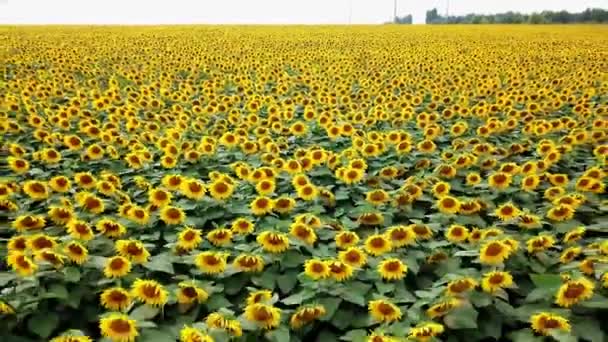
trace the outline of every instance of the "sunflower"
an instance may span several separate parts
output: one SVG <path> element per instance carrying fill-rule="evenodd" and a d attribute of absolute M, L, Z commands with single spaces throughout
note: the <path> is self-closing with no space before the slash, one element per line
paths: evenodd
<path fill-rule="evenodd" d="M 223 201 L 231 197 L 234 191 L 234 185 L 225 181 L 224 179 L 217 179 L 210 184 L 209 189 L 211 195 L 214 199 L 219 201 Z"/>
<path fill-rule="evenodd" d="M 466 184 L 472 186 L 479 184 L 481 181 L 482 180 L 480 175 L 476 172 L 471 172 L 467 174 L 466 179 Z"/>
<path fill-rule="evenodd" d="M 436 323 L 420 323 L 415 327 L 411 328 L 408 337 L 415 340 L 424 342 L 428 341 L 432 338 L 437 336 L 443 333 L 445 329 L 443 325 Z"/>
<path fill-rule="evenodd" d="M 374 256 L 378 256 L 388 252 L 392 250 L 392 244 L 391 240 L 384 235 L 378 234 L 373 234 L 368 237 L 365 242 L 365 249 L 367 253 Z"/>
<path fill-rule="evenodd" d="M 28 248 L 27 243 L 28 238 L 26 236 L 22 235 L 13 235 L 9 240 L 7 244 L 7 249 L 9 253 L 18 251 L 19 252 L 25 252 L 27 248 Z"/>
<path fill-rule="evenodd" d="M 13 252 L 8 253 L 7 259 L 7 263 L 12 269 L 16 273 L 20 276 L 25 277 L 29 276 L 35 273 L 37 269 L 37 265 L 25 254 L 22 252 L 13 251 Z"/>
<path fill-rule="evenodd" d="M 201 231 L 197 229 L 189 227 L 184 227 L 178 234 L 177 242 L 177 246 L 185 251 L 189 251 L 194 249 L 198 247 L 203 240 L 201 236 Z"/>
<path fill-rule="evenodd" d="M 402 313 L 400 309 L 394 304 L 386 300 L 379 299 L 368 302 L 368 309 L 373 319 L 379 322 L 392 322 L 397 321 L 402 318 Z"/>
<path fill-rule="evenodd" d="M 319 192 L 317 188 L 317 187 L 312 184 L 306 184 L 296 189 L 298 197 L 306 201 L 311 201 L 318 197 Z"/>
<path fill-rule="evenodd" d="M 135 240 L 118 240 L 115 244 L 115 248 L 120 256 L 122 256 L 128 259 L 135 264 L 142 264 L 147 262 L 150 256 L 150 254 L 145 247 L 141 241 Z"/>
<path fill-rule="evenodd" d="M 250 208 L 251 212 L 255 215 L 260 216 L 270 213 L 273 209 L 273 203 L 272 199 L 269 198 L 264 196 L 257 196 L 250 204 Z"/>
<path fill-rule="evenodd" d="M 12 306 L 1 300 L 0 301 L 0 316 L 5 315 L 10 315 L 15 314 L 15 312 Z"/>
<path fill-rule="evenodd" d="M 86 190 L 87 190 L 91 189 L 95 187 L 97 182 L 96 178 L 90 173 L 88 172 L 79 172 L 74 175 L 75 182 L 81 187 Z"/>
<path fill-rule="evenodd" d="M 67 225 L 68 228 L 67 231 L 70 235 L 72 237 L 79 240 L 88 241 L 94 238 L 94 233 L 92 228 L 87 222 L 79 220 L 71 220 Z"/>
<path fill-rule="evenodd" d="M 273 295 L 271 291 L 267 290 L 258 290 L 256 291 L 250 292 L 246 300 L 247 305 L 251 305 L 259 303 L 268 303 L 272 299 Z"/>
<path fill-rule="evenodd" d="M 434 234 L 430 227 L 424 224 L 412 224 L 408 226 L 408 230 L 409 230 L 414 233 L 415 236 L 417 240 L 429 240 L 433 235 Z"/>
<path fill-rule="evenodd" d="M 285 214 L 290 212 L 291 211 L 292 211 L 296 204 L 296 201 L 292 198 L 287 196 L 283 196 L 276 199 L 273 204 L 273 210 L 281 214 Z"/>
<path fill-rule="evenodd" d="M 579 266 L 579 270 L 584 274 L 588 276 L 592 276 L 595 272 L 595 264 L 598 260 L 599 259 L 593 257 L 589 257 L 580 262 Z"/>
<path fill-rule="evenodd" d="M 106 337 L 115 342 L 134 342 L 139 334 L 137 330 L 137 324 L 136 320 L 130 319 L 127 315 L 116 313 L 113 313 L 101 318 L 99 325 L 102 336 Z"/>
<path fill-rule="evenodd" d="M 206 238 L 215 246 L 223 246 L 230 243 L 232 239 L 232 231 L 228 229 L 222 228 L 217 228 L 207 233 Z"/>
<path fill-rule="evenodd" d="M 508 221 L 513 219 L 517 217 L 521 214 L 521 212 L 512 202 L 508 202 L 499 206 L 495 209 L 494 213 L 500 220 L 504 221 Z"/>
<path fill-rule="evenodd" d="M 457 198 L 447 195 L 440 198 L 437 202 L 437 208 L 438 206 L 440 212 L 446 214 L 457 214 L 460 209 L 461 204 L 459 200 Z"/>
<path fill-rule="evenodd" d="M 396 258 L 387 258 L 378 265 L 377 269 L 381 276 L 385 280 L 399 280 L 404 278 L 408 270 L 406 265 L 400 260 Z"/>
<path fill-rule="evenodd" d="M 71 183 L 70 181 L 67 177 L 59 175 L 61 176 L 56 176 L 50 179 L 49 181 L 49 185 L 53 191 L 63 193 L 68 192 L 71 187 Z"/>
<path fill-rule="evenodd" d="M 45 227 L 46 222 L 43 216 L 22 215 L 15 218 L 11 224 L 12 227 L 18 232 L 28 231 L 39 230 Z"/>
<path fill-rule="evenodd" d="M 163 207 L 169 205 L 171 202 L 172 197 L 171 193 L 168 192 L 162 189 L 151 189 L 148 193 L 148 198 L 149 202 L 158 207 Z M 179 183 L 182 184 L 184 183 Z"/>
<path fill-rule="evenodd" d="M 562 264 L 566 264 L 569 263 L 582 254 L 582 248 L 578 246 L 574 246 L 566 249 L 562 252 L 559 259 Z"/>
<path fill-rule="evenodd" d="M 204 334 L 199 330 L 193 327 L 185 325 L 180 331 L 180 342 L 214 342 L 214 340 L 211 336 Z"/>
<path fill-rule="evenodd" d="M 190 282 L 179 282 L 178 287 L 176 295 L 178 303 L 183 304 L 191 304 L 195 302 L 202 303 L 208 299 L 209 295 L 203 288 L 197 287 L 194 283 Z"/>
<path fill-rule="evenodd" d="M 150 216 L 150 215 L 147 209 L 142 207 L 136 206 L 131 206 L 129 210 L 127 212 L 127 218 L 128 218 L 132 221 L 140 225 L 145 225 L 149 222 Z"/>
<path fill-rule="evenodd" d="M 300 240 L 309 245 L 313 245 L 317 238 L 315 231 L 310 227 L 304 224 L 295 222 L 290 227 L 290 234 L 299 240 Z"/>
<path fill-rule="evenodd" d="M 245 235 L 249 234 L 253 232 L 255 228 L 254 224 L 251 220 L 244 218 L 238 218 L 232 222 L 231 229 L 231 230 L 234 234 Z"/>
<path fill-rule="evenodd" d="M 482 289 L 484 292 L 493 293 L 499 289 L 511 287 L 513 284 L 513 278 L 511 274 L 507 272 L 503 271 L 492 271 L 484 274 L 481 284 Z"/>
<path fill-rule="evenodd" d="M 385 333 L 379 332 L 373 332 L 367 337 L 366 342 L 396 342 L 397 340 L 390 336 L 383 334 Z"/>
<path fill-rule="evenodd" d="M 81 265 L 85 263 L 88 259 L 88 250 L 84 246 L 77 242 L 72 241 L 64 246 L 64 252 L 69 259 L 76 264 Z"/>
<path fill-rule="evenodd" d="M 451 281 L 447 284 L 447 294 L 450 296 L 459 296 L 471 290 L 475 289 L 478 285 L 477 281 L 471 278 L 466 277 L 464 278 L 458 279 Z"/>
<path fill-rule="evenodd" d="M 357 268 L 361 267 L 366 264 L 367 260 L 367 255 L 360 248 L 354 247 L 350 247 L 345 250 L 340 252 L 339 253 L 338 257 L 340 261 L 353 267 Z"/>
<path fill-rule="evenodd" d="M 299 329 L 303 326 L 325 315 L 326 311 L 324 306 L 320 305 L 315 305 L 313 306 L 309 306 L 301 307 L 293 313 L 290 319 L 290 326 L 294 329 Z"/>
<path fill-rule="evenodd" d="M 449 299 L 451 300 L 444 301 L 431 306 L 430 308 L 426 310 L 426 314 L 432 319 L 443 316 L 449 313 L 453 309 L 457 307 L 461 304 L 459 300 L 453 299 Z"/>
<path fill-rule="evenodd" d="M 470 215 L 479 212 L 482 208 L 479 201 L 477 200 L 471 200 L 463 202 L 462 202 L 460 206 L 459 213 L 466 215 Z"/>
<path fill-rule="evenodd" d="M 107 278 L 118 278 L 123 277 L 130 273 L 131 269 L 131 262 L 127 258 L 120 256 L 114 256 L 107 259 L 104 269 L 104 276 Z"/>
<path fill-rule="evenodd" d="M 36 251 L 40 251 L 46 249 L 53 249 L 57 244 L 57 238 L 49 236 L 43 233 L 40 233 L 29 236 L 27 243 L 28 248 L 35 252 Z"/>
<path fill-rule="evenodd" d="M 78 205 L 89 212 L 95 214 L 99 214 L 105 211 L 105 205 L 103 200 L 95 195 L 91 193 L 87 192 L 80 192 L 75 195 Z"/>
<path fill-rule="evenodd" d="M 7 159 L 9 167 L 10 167 L 13 172 L 17 174 L 21 174 L 25 173 L 29 170 L 30 166 L 29 162 L 26 160 L 21 158 L 10 156 Z"/>
<path fill-rule="evenodd" d="M 75 214 L 72 208 L 68 208 L 53 206 L 51 206 L 48 212 L 49 217 L 55 224 L 60 225 L 65 225 L 75 217 Z"/>
<path fill-rule="evenodd" d="M 582 226 L 575 228 L 566 233 L 563 238 L 563 242 L 567 244 L 571 244 L 576 242 L 583 238 L 584 235 L 586 231 L 586 228 Z"/>
<path fill-rule="evenodd" d="M 23 187 L 23 192 L 29 196 L 33 200 L 43 200 L 49 198 L 50 192 L 45 182 L 34 180 L 29 180 L 24 182 Z"/>
<path fill-rule="evenodd" d="M 273 306 L 261 303 L 255 303 L 257 304 L 247 305 L 245 309 L 244 315 L 247 320 L 256 324 L 264 329 L 268 330 L 276 328 L 280 324 L 281 316 L 281 310 Z"/>
<path fill-rule="evenodd" d="M 318 280 L 326 278 L 331 275 L 331 270 L 329 266 L 329 263 L 315 258 L 306 261 L 304 265 L 305 270 L 305 274 L 314 280 Z"/>
<path fill-rule="evenodd" d="M 286 234 L 269 231 L 264 231 L 257 236 L 256 240 L 262 247 L 266 252 L 275 253 L 282 253 L 289 248 L 289 239 Z"/>
<path fill-rule="evenodd" d="M 417 234 L 408 226 L 393 226 L 387 229 L 386 235 L 391 239 L 391 245 L 395 248 L 397 248 L 414 244 L 416 241 Z"/>
<path fill-rule="evenodd" d="M 556 330 L 560 330 L 566 332 L 570 331 L 571 327 L 567 319 L 559 315 L 545 312 L 541 312 L 533 315 L 530 318 L 530 322 L 533 330 L 537 333 L 545 336 L 549 336 L 552 331 Z"/>
<path fill-rule="evenodd" d="M 432 190 L 433 194 L 436 198 L 440 198 L 450 193 L 451 187 L 449 183 L 445 182 L 438 182 L 433 186 Z"/>
<path fill-rule="evenodd" d="M 100 298 L 100 302 L 102 306 L 106 309 L 114 311 L 122 311 L 126 309 L 130 306 L 132 301 L 131 294 L 126 290 L 120 287 L 115 287 L 106 289 L 101 293 Z"/>
<path fill-rule="evenodd" d="M 96 224 L 96 229 L 107 237 L 114 238 L 120 237 L 126 233 L 126 229 L 123 225 L 108 218 L 101 218 Z"/>
<path fill-rule="evenodd" d="M 261 272 L 264 268 L 265 264 L 263 258 L 260 256 L 255 255 L 241 254 L 235 258 L 233 262 L 233 266 L 237 269 L 246 272 Z"/>
<path fill-rule="evenodd" d="M 200 200 L 204 197 L 206 190 L 204 184 L 200 181 L 196 179 L 191 178 L 183 180 L 180 190 L 183 195 L 188 198 L 194 200 Z M 157 203 L 151 202 L 155 204 Z"/>
<path fill-rule="evenodd" d="M 539 176 L 535 174 L 531 174 L 524 177 L 521 181 L 521 189 L 527 192 L 534 192 L 540 183 L 540 178 Z"/>
<path fill-rule="evenodd" d="M 555 240 L 553 236 L 549 235 L 540 235 L 530 239 L 526 241 L 527 249 L 528 253 L 532 254 L 540 252 L 550 248 L 554 246 Z"/>
<path fill-rule="evenodd" d="M 366 193 L 366 201 L 375 206 L 378 206 L 383 204 L 387 202 L 390 198 L 389 194 L 386 191 L 379 189 L 377 190 L 370 191 Z"/>
<path fill-rule="evenodd" d="M 131 287 L 131 294 L 139 301 L 144 303 L 148 305 L 157 306 L 161 306 L 165 305 L 168 299 L 168 293 L 161 284 L 154 280 L 136 279 Z"/>
<path fill-rule="evenodd" d="M 161 209 L 160 217 L 162 221 L 169 225 L 175 225 L 183 223 L 186 218 L 186 216 L 184 212 L 181 208 L 177 207 L 170 206 L 166 206 Z"/>
<path fill-rule="evenodd" d="M 361 169 L 351 168 L 347 168 L 345 169 L 339 169 L 335 172 L 343 171 L 341 177 L 339 177 L 343 182 L 350 185 L 350 184 L 359 183 L 363 178 L 365 174 L 365 171 Z"/>
<path fill-rule="evenodd" d="M 482 264 L 495 265 L 503 263 L 505 259 L 510 255 L 511 249 L 509 246 L 502 242 L 498 241 L 491 241 L 486 243 L 481 247 L 480 252 L 480 260 Z"/>
<path fill-rule="evenodd" d="M 275 181 L 270 179 L 264 179 L 259 181 L 256 185 L 256 190 L 258 194 L 262 196 L 266 196 L 271 194 L 275 192 L 276 185 Z"/>
<path fill-rule="evenodd" d="M 163 176 L 163 177 L 161 181 L 162 185 L 166 188 L 171 191 L 176 191 L 181 189 L 182 183 L 184 179 L 181 175 L 171 174 Z M 161 200 L 162 201 L 163 200 L 159 198 L 159 200 Z"/>
<path fill-rule="evenodd" d="M 574 216 L 575 210 L 572 206 L 563 204 L 559 204 L 559 205 L 553 207 L 548 210 L 547 215 L 548 218 L 555 221 L 564 221 L 572 219 Z"/>
<path fill-rule="evenodd" d="M 384 216 L 382 213 L 378 212 L 373 212 L 371 213 L 364 213 L 360 215 L 359 216 L 357 220 L 361 225 L 368 226 L 374 226 L 381 225 L 384 221 Z"/>
<path fill-rule="evenodd" d="M 522 213 L 518 218 L 518 226 L 525 229 L 533 229 L 542 227 L 542 224 L 540 219 L 541 218 L 536 215 L 535 215 L 528 213 Z"/>
<path fill-rule="evenodd" d="M 451 225 L 445 233 L 445 237 L 449 240 L 447 241 L 458 243 L 466 241 L 469 235 L 469 232 L 467 228 L 461 225 Z"/>
<path fill-rule="evenodd" d="M 347 263 L 344 263 L 340 261 L 333 260 L 328 262 L 331 277 L 335 280 L 340 282 L 347 280 L 352 277 L 353 273 L 353 269 L 351 265 Z"/>
<path fill-rule="evenodd" d="M 502 190 L 508 188 L 512 181 L 512 175 L 508 173 L 504 172 L 498 172 L 491 174 L 488 178 L 489 186 L 496 189 Z"/>
<path fill-rule="evenodd" d="M 206 251 L 198 254 L 195 258 L 195 264 L 203 273 L 208 274 L 218 274 L 224 272 L 226 265 L 227 254 L 214 252 L 210 251 Z"/>
<path fill-rule="evenodd" d="M 593 282 L 586 278 L 582 277 L 575 280 L 569 280 L 560 287 L 557 292 L 556 297 L 555 303 L 563 307 L 567 308 L 583 300 L 590 299 L 593 295 L 593 291 L 595 286 Z"/>
<path fill-rule="evenodd" d="M 336 246 L 341 249 L 345 249 L 355 245 L 357 244 L 359 240 L 359 236 L 354 232 L 348 231 L 342 231 L 337 234 L 336 234 L 334 239 L 335 239 Z"/>

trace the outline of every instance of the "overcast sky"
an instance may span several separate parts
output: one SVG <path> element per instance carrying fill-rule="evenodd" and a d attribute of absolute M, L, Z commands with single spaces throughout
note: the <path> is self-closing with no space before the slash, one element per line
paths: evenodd
<path fill-rule="evenodd" d="M 209 24 L 346 24 L 350 22 L 354 24 L 375 24 L 387 21 L 393 16 L 393 0 L 152 0 L 0 0 L 0 24 L 190 24 L 194 23 Z M 508 11 L 532 12 L 546 9 L 557 10 L 581 11 L 588 7 L 608 8 L 608 0 L 449 0 L 449 14 L 484 13 L 492 13 Z M 398 15 L 413 14 L 415 23 L 423 23 L 426 10 L 436 7 L 444 14 L 448 0 L 398 0 Z"/>

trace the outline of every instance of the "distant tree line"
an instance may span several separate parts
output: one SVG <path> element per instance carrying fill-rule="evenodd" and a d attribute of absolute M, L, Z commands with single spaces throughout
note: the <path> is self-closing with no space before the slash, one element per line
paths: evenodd
<path fill-rule="evenodd" d="M 397 16 L 394 19 L 393 23 L 398 24 L 411 24 L 413 23 L 413 19 L 411 14 L 406 15 L 401 17 Z"/>
<path fill-rule="evenodd" d="M 429 24 L 526 24 L 556 24 L 579 23 L 608 23 L 608 10 L 593 8 L 589 8 L 579 13 L 571 13 L 567 11 L 549 11 L 535 12 L 531 14 L 524 14 L 517 12 L 510 12 L 486 15 L 476 14 L 469 14 L 461 16 L 441 16 L 436 8 L 426 12 L 426 23 Z"/>

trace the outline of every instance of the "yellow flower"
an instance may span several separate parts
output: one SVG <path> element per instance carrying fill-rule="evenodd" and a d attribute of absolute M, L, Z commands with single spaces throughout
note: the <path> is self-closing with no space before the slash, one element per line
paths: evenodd
<path fill-rule="evenodd" d="M 331 271 L 328 263 L 318 259 L 314 258 L 306 261 L 305 264 L 305 274 L 314 280 L 318 280 L 327 278 L 331 275 Z"/>
<path fill-rule="evenodd" d="M 504 172 L 497 172 L 492 174 L 491 174 L 488 179 L 489 186 L 493 188 L 499 189 L 501 190 L 507 188 L 511 184 L 512 180 L 512 175 L 508 173 Z"/>
<path fill-rule="evenodd" d="M 115 242 L 115 247 L 119 255 L 124 257 L 128 259 L 132 262 L 136 264 L 142 264 L 147 262 L 150 256 L 150 254 L 145 247 L 141 241 L 135 240 L 119 240 Z"/>
<path fill-rule="evenodd" d="M 400 280 L 406 275 L 407 271 L 407 266 L 400 260 L 396 258 L 389 258 L 382 261 L 378 266 L 378 271 L 381 275 L 383 279 L 391 281 L 392 280 Z"/>
<path fill-rule="evenodd" d="M 387 202 L 390 198 L 387 192 L 383 190 L 379 189 L 380 190 L 373 190 L 366 193 L 366 201 L 373 205 L 378 206 L 383 204 Z"/>
<path fill-rule="evenodd" d="M 536 333 L 548 336 L 553 329 L 569 332 L 571 327 L 568 320 L 558 315 L 545 312 L 540 312 L 542 313 L 535 314 L 530 317 L 530 321 L 532 328 Z"/>
<path fill-rule="evenodd" d="M 260 216 L 270 213 L 273 209 L 273 202 L 270 198 L 262 196 L 257 196 L 250 204 L 250 208 L 251 212 L 255 215 Z"/>
<path fill-rule="evenodd" d="M 131 270 L 131 262 L 127 259 L 121 256 L 115 256 L 107 259 L 106 264 L 104 268 L 104 276 L 108 278 L 116 278 L 123 277 L 128 274 Z"/>
<path fill-rule="evenodd" d="M 45 225 L 45 220 L 43 216 L 22 215 L 15 218 L 11 224 L 11 225 L 17 232 L 30 231 L 42 229 Z"/>
<path fill-rule="evenodd" d="M 466 277 L 467 278 L 463 278 L 451 281 L 447 285 L 447 292 L 449 296 L 459 296 L 468 291 L 475 289 L 478 284 L 474 279 Z"/>
<path fill-rule="evenodd" d="M 217 228 L 207 233 L 206 238 L 215 246 L 222 246 L 226 245 L 230 243 L 232 239 L 232 231 L 224 228 Z"/>
<path fill-rule="evenodd" d="M 209 186 L 209 190 L 212 197 L 218 201 L 222 201 L 227 199 L 232 196 L 234 191 L 234 187 L 232 184 L 228 183 L 221 179 L 215 181 Z"/>
<path fill-rule="evenodd" d="M 460 301 L 454 299 L 450 299 L 452 300 L 445 301 L 431 306 L 426 312 L 427 316 L 428 316 L 432 319 L 443 316 L 450 312 L 453 308 L 457 307 L 460 305 Z"/>
<path fill-rule="evenodd" d="M 483 291 L 490 293 L 493 293 L 499 289 L 507 288 L 513 285 L 513 278 L 511 274 L 507 272 L 501 271 L 491 271 L 483 275 L 482 283 L 481 284 Z"/>
<path fill-rule="evenodd" d="M 232 232 L 236 234 L 245 235 L 249 234 L 253 232 L 255 227 L 253 222 L 251 220 L 244 218 L 239 218 L 235 220 L 233 220 L 231 228 Z"/>
<path fill-rule="evenodd" d="M 162 221 L 169 225 L 175 225 L 183 223 L 186 219 L 186 215 L 182 209 L 178 207 L 166 206 L 161 209 L 160 217 Z"/>
<path fill-rule="evenodd" d="M 228 255 L 209 251 L 205 251 L 198 254 L 195 259 L 195 264 L 203 273 L 208 274 L 216 274 L 224 272 L 226 265 L 227 256 Z"/>
<path fill-rule="evenodd" d="M 353 273 L 353 269 L 349 264 L 338 261 L 329 261 L 328 264 L 331 276 L 337 281 L 344 281 L 352 277 Z"/>
<path fill-rule="evenodd" d="M 275 192 L 276 185 L 275 181 L 270 179 L 263 179 L 256 184 L 256 190 L 258 194 L 262 196 L 266 196 L 270 195 Z"/>
<path fill-rule="evenodd" d="M 553 207 L 549 209 L 547 213 L 547 217 L 552 220 L 557 221 L 564 221 L 572 219 L 574 215 L 575 211 L 575 210 L 572 206 L 563 204 L 559 204 L 559 205 Z"/>
<path fill-rule="evenodd" d="M 275 253 L 281 253 L 285 251 L 289 248 L 289 240 L 286 234 L 276 232 L 268 231 L 264 231 L 257 236 L 256 240 L 262 247 L 266 252 Z"/>
<path fill-rule="evenodd" d="M 161 306 L 165 305 L 168 299 L 168 294 L 161 284 L 154 280 L 150 280 L 136 279 L 132 285 L 131 290 L 132 296 L 138 300 L 148 305 L 157 306 Z"/>
<path fill-rule="evenodd" d="M 357 244 L 359 240 L 359 236 L 354 232 L 348 231 L 342 231 L 335 235 L 335 238 L 336 246 L 341 249 L 345 249 L 355 245 Z"/>
<path fill-rule="evenodd" d="M 7 263 L 13 270 L 15 272 L 20 276 L 24 277 L 29 276 L 35 273 L 37 269 L 37 266 L 28 256 L 21 252 L 10 252 L 7 257 Z"/>
<path fill-rule="evenodd" d="M 180 332 L 180 342 L 214 342 L 214 340 L 211 336 L 204 334 L 196 328 L 185 325 Z"/>
<path fill-rule="evenodd" d="M 171 203 L 172 195 L 168 192 L 162 189 L 153 189 L 148 192 L 148 201 L 157 207 L 162 207 L 166 206 Z M 180 184 L 182 184 L 181 182 L 181 178 L 179 178 L 180 180 Z"/>
<path fill-rule="evenodd" d="M 50 193 L 45 182 L 38 181 L 34 180 L 29 180 L 23 183 L 23 190 L 31 199 L 36 200 L 43 200 L 49 197 Z"/>
<path fill-rule="evenodd" d="M 136 321 L 123 314 L 113 313 L 101 318 L 99 323 L 101 334 L 114 342 L 133 342 L 139 334 L 137 330 L 137 325 Z"/>
<path fill-rule="evenodd" d="M 409 338 L 414 339 L 418 341 L 427 341 L 434 337 L 438 336 L 444 332 L 444 328 L 443 325 L 436 323 L 421 323 L 415 327 L 411 328 L 409 334 Z"/>
<path fill-rule="evenodd" d="M 504 221 L 508 221 L 513 219 L 517 217 L 521 214 L 521 212 L 513 203 L 509 202 L 507 202 L 497 207 L 495 211 L 494 212 L 495 215 L 500 218 L 500 220 Z"/>
<path fill-rule="evenodd" d="M 77 220 L 73 220 L 68 223 L 68 228 L 67 230 L 71 237 L 84 241 L 88 241 L 94 238 L 94 234 L 92 229 L 90 225 L 84 221 Z"/>
<path fill-rule="evenodd" d="M 445 237 L 451 242 L 462 242 L 466 241 L 469 235 L 469 232 L 467 228 L 463 226 L 459 225 L 451 225 L 448 229 L 445 234 Z"/>
<path fill-rule="evenodd" d="M 109 310 L 116 311 L 123 311 L 131 305 L 131 297 L 130 293 L 126 290 L 120 287 L 114 287 L 106 289 L 101 293 L 100 298 L 101 305 L 105 308 Z"/>
<path fill-rule="evenodd" d="M 560 287 L 557 292 L 556 297 L 555 303 L 563 307 L 569 307 L 583 300 L 590 299 L 593 295 L 593 291 L 595 286 L 593 282 L 586 278 L 582 277 L 575 280 L 569 280 Z"/>
<path fill-rule="evenodd" d="M 202 241 L 201 232 L 200 230 L 189 227 L 186 227 L 178 233 L 178 237 L 177 244 L 180 248 L 186 251 L 189 251 L 197 248 Z"/>
<path fill-rule="evenodd" d="M 281 214 L 285 214 L 290 212 L 291 211 L 292 211 L 296 204 L 296 201 L 292 198 L 287 196 L 283 196 L 278 198 L 273 202 L 273 210 Z"/>
<path fill-rule="evenodd" d="M 373 234 L 368 237 L 365 242 L 365 249 L 367 253 L 374 256 L 378 256 L 388 252 L 392 250 L 392 244 L 390 240 L 384 235 L 377 234 Z"/>
<path fill-rule="evenodd" d="M 242 271 L 247 272 L 261 272 L 264 268 L 264 261 L 261 256 L 253 255 L 242 254 L 237 256 L 233 262 L 234 267 Z"/>
<path fill-rule="evenodd" d="M 380 322 L 393 322 L 398 320 L 402 318 L 402 313 L 400 309 L 394 304 L 386 300 L 379 299 L 368 302 L 368 309 L 373 319 Z"/>
<path fill-rule="evenodd" d="M 409 231 L 413 232 L 417 240 L 426 240 L 430 239 L 433 235 L 434 234 L 433 232 L 427 225 L 423 224 L 412 224 L 407 227 Z"/>
<path fill-rule="evenodd" d="M 307 184 L 303 186 L 296 189 L 298 197 L 306 201 L 311 201 L 315 199 L 318 196 L 319 192 L 316 186 L 315 186 L 311 184 Z"/>
<path fill-rule="evenodd" d="M 537 253 L 543 251 L 552 247 L 555 243 L 555 239 L 550 235 L 540 235 L 526 241 L 527 249 L 529 254 Z"/>
<path fill-rule="evenodd" d="M 268 330 L 276 328 L 280 324 L 281 314 L 281 310 L 277 308 L 267 304 L 257 303 L 258 304 L 248 305 L 245 308 L 245 317 L 247 320 L 256 324 L 264 329 Z"/>
<path fill-rule="evenodd" d="M 180 189 L 183 181 L 183 177 L 181 175 L 169 174 L 164 176 L 163 177 L 161 181 L 161 182 L 164 187 L 171 191 L 176 191 Z M 163 199 L 161 194 L 161 198 L 159 198 L 155 199 L 163 202 L 167 201 Z M 152 203 L 152 198 L 149 198 Z M 169 203 L 164 203 L 167 204 Z"/>
<path fill-rule="evenodd" d="M 177 295 L 176 293 L 178 303 L 183 304 L 190 304 L 195 302 L 202 303 L 208 299 L 209 295 L 203 288 L 197 287 L 194 283 L 190 282 L 181 282 L 178 284 Z"/>
<path fill-rule="evenodd" d="M 566 264 L 571 262 L 572 261 L 582 253 L 582 248 L 578 246 L 574 246 L 566 249 L 561 253 L 560 257 L 560 261 L 562 264 Z"/>
<path fill-rule="evenodd" d="M 290 228 L 290 234 L 296 238 L 300 240 L 309 245 L 313 245 L 317 238 L 316 234 L 312 228 L 304 224 L 300 223 L 293 223 Z"/>
<path fill-rule="evenodd" d="M 350 247 L 345 250 L 340 252 L 338 257 L 340 261 L 353 267 L 357 268 L 361 267 L 366 264 L 367 260 L 367 255 L 360 248 L 354 247 Z"/>
<path fill-rule="evenodd" d="M 437 206 L 440 212 L 446 214 L 457 214 L 460 209 L 461 204 L 459 200 L 457 198 L 447 195 L 440 198 L 437 202 Z"/>
<path fill-rule="evenodd" d="M 64 252 L 68 258 L 76 264 L 81 265 L 85 263 L 88 259 L 88 250 L 84 246 L 77 242 L 72 241 L 66 244 L 64 248 Z"/>
<path fill-rule="evenodd" d="M 112 220 L 107 218 L 103 218 L 96 223 L 96 229 L 103 234 L 108 237 L 113 238 L 120 237 L 126 233 L 126 228 L 122 225 Z M 82 226 L 78 227 L 85 229 Z"/>
<path fill-rule="evenodd" d="M 299 308 L 290 318 L 290 326 L 294 329 L 298 329 L 307 324 L 325 315 L 326 311 L 322 305 L 316 305 L 314 306 L 307 306 Z"/>
<path fill-rule="evenodd" d="M 481 247 L 480 254 L 480 260 L 482 264 L 495 265 L 503 263 L 504 261 L 509 255 L 511 251 L 509 246 L 502 242 L 498 241 L 490 241 L 485 244 Z"/>
<path fill-rule="evenodd" d="M 59 175 L 61 176 L 56 176 L 50 179 L 49 181 L 49 185 L 53 191 L 62 193 L 67 192 L 71 187 L 71 183 L 70 181 L 67 177 Z"/>
<path fill-rule="evenodd" d="M 14 173 L 18 174 L 22 174 L 28 171 L 30 166 L 28 161 L 24 159 L 16 157 L 10 156 L 7 158 L 8 164 L 9 166 Z"/>
<path fill-rule="evenodd" d="M 248 296 L 246 301 L 247 305 L 251 305 L 259 303 L 266 303 L 270 301 L 272 297 L 273 296 L 271 291 L 267 290 L 258 290 L 256 291 L 251 292 Z"/>

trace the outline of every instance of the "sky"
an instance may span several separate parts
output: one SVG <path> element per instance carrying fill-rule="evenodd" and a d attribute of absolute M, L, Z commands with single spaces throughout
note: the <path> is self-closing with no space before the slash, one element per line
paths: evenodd
<path fill-rule="evenodd" d="M 0 0 L 0 24 L 349 24 L 379 24 L 390 20 L 393 15 L 393 0 Z M 440 14 L 445 14 L 448 1 L 450 14 L 465 14 L 473 12 L 488 14 L 512 10 L 526 13 L 544 10 L 558 10 L 581 11 L 589 7 L 608 8 L 608 0 L 417 0 L 397 0 L 397 15 L 413 14 L 414 23 L 423 23 L 426 10 L 438 7 Z"/>

